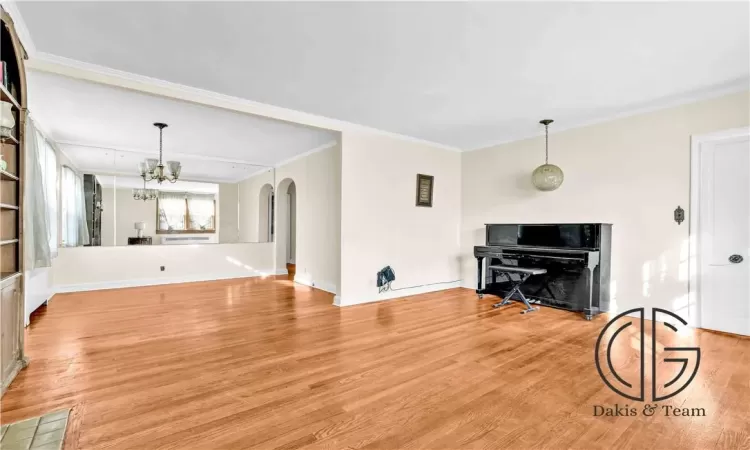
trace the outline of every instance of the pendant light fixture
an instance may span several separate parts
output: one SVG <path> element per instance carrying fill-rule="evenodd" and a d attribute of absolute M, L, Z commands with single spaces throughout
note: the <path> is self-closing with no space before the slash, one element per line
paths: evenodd
<path fill-rule="evenodd" d="M 174 183 L 178 180 L 181 169 L 181 164 L 177 161 L 167 161 L 168 172 L 162 162 L 163 144 L 162 139 L 163 131 L 168 125 L 164 123 L 154 123 L 153 125 L 159 129 L 159 159 L 147 159 L 139 164 L 139 168 L 140 176 L 146 181 L 156 180 L 160 185 L 163 181 L 167 181 Z"/>
<path fill-rule="evenodd" d="M 154 189 L 146 189 L 146 182 L 145 177 L 141 176 L 144 178 L 144 187 L 141 189 L 137 188 L 132 190 L 133 200 L 142 200 L 144 201 L 155 200 L 158 198 L 158 191 Z"/>
<path fill-rule="evenodd" d="M 553 191 L 560 187 L 564 179 L 564 175 L 561 168 L 553 164 L 549 164 L 548 159 L 548 126 L 554 121 L 550 119 L 546 119 L 539 122 L 545 126 L 545 163 L 534 170 L 532 176 L 532 182 L 537 189 L 541 191 Z"/>

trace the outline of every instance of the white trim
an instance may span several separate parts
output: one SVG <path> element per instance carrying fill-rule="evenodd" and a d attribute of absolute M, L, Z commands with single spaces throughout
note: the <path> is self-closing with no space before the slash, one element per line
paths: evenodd
<path fill-rule="evenodd" d="M 76 171 L 82 174 L 90 174 L 104 176 L 119 176 L 131 178 L 138 178 L 139 176 L 137 173 L 124 171 L 112 171 L 111 169 L 99 168 L 90 168 L 80 169 L 76 168 Z M 255 172 L 251 176 L 237 180 L 231 179 L 221 180 L 213 178 L 191 177 L 184 178 L 180 177 L 179 181 L 205 183 L 215 184 L 236 183 L 243 181 L 246 179 L 259 174 L 261 172 Z M 263 171 L 269 170 L 266 167 Z"/>
<path fill-rule="evenodd" d="M 249 278 L 269 276 L 274 274 L 274 270 L 253 270 L 252 272 L 248 272 L 229 274 L 207 274 L 151 279 L 144 279 L 113 281 L 99 282 L 53 286 L 54 295 L 60 293 L 79 292 L 100 290 L 107 289 L 114 289 L 138 287 L 173 284 L 234 279 Z"/>
<path fill-rule="evenodd" d="M 263 164 L 247 160 L 220 157 L 196 154 L 176 152 L 170 152 L 169 156 L 177 158 L 230 163 L 239 164 L 251 166 L 255 166 L 267 169 L 273 168 L 273 165 Z M 159 155 L 159 150 L 148 150 L 122 147 L 106 146 L 66 140 L 55 141 L 60 145 L 98 149 L 109 150 L 126 153 L 132 153 L 146 155 Z"/>
<path fill-rule="evenodd" d="M 288 270 L 286 269 L 278 269 L 274 271 L 275 275 L 288 275 Z"/>
<path fill-rule="evenodd" d="M 750 127 L 742 127 L 733 129 L 695 136 L 691 136 L 690 169 L 690 197 L 689 224 L 688 295 L 689 302 L 694 299 L 696 307 L 697 318 L 688 320 L 693 327 L 702 327 L 702 305 L 700 295 L 700 242 L 699 216 L 700 192 L 700 146 L 706 143 L 741 137 L 750 136 Z"/>
<path fill-rule="evenodd" d="M 311 277 L 304 277 L 300 275 L 295 274 L 294 281 L 295 283 L 300 284 L 331 293 L 335 295 L 337 290 L 335 284 L 327 281 L 313 281 Z"/>
<path fill-rule="evenodd" d="M 339 120 L 266 104 L 180 84 L 62 57 L 43 52 L 36 52 L 26 64 L 26 68 L 124 88 L 216 107 L 315 127 L 337 131 L 368 132 L 452 151 L 461 152 L 459 148 Z"/>
<path fill-rule="evenodd" d="M 334 297 L 334 305 L 341 307 L 358 305 L 395 299 L 422 294 L 458 288 L 463 288 L 461 285 L 461 280 L 444 283 L 437 283 L 411 288 L 407 288 L 397 291 L 390 291 L 368 299 L 351 300 L 342 298 L 339 296 Z"/>
<path fill-rule="evenodd" d="M 333 147 L 337 145 L 339 141 L 334 140 L 297 155 L 289 158 L 280 162 L 273 167 L 279 168 L 290 163 L 313 154 Z"/>
<path fill-rule="evenodd" d="M 750 78 L 743 78 L 732 82 L 706 89 L 700 90 L 647 103 L 645 106 L 637 107 L 612 114 L 601 116 L 595 119 L 566 123 L 565 120 L 556 121 L 555 125 L 548 134 L 552 135 L 566 131 L 648 113 L 723 96 L 744 91 L 750 90 Z M 520 134 L 503 140 L 490 142 L 464 151 L 468 152 L 479 151 L 496 147 L 502 145 L 543 136 L 543 129 L 539 132 Z"/>

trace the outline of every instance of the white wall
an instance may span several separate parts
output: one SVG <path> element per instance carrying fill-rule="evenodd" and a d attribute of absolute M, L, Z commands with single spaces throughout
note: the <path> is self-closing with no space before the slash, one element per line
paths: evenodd
<path fill-rule="evenodd" d="M 29 324 L 31 314 L 54 294 L 54 289 L 52 279 L 52 271 L 51 267 L 45 267 L 25 271 L 24 282 L 25 325 Z M 56 143 L 48 139 L 56 153 L 57 163 L 57 182 L 56 186 L 57 196 L 57 227 L 58 245 L 62 235 L 62 197 L 61 193 L 62 177 L 62 166 L 68 166 L 75 169 L 75 167 L 69 159 L 57 147 Z M 24 209 L 25 214 L 29 214 L 33 211 L 29 209 Z M 28 223 L 29 218 L 24 216 L 24 222 Z M 53 259 L 52 264 L 56 261 Z"/>
<path fill-rule="evenodd" d="M 101 230 L 101 246 L 115 246 L 115 230 L 116 226 L 115 211 L 115 189 L 110 187 L 102 187 L 102 193 Z"/>
<path fill-rule="evenodd" d="M 128 238 L 137 236 L 137 232 L 134 227 L 135 222 L 145 222 L 145 228 L 142 234 L 147 237 L 152 237 L 152 245 L 161 245 L 162 238 L 170 234 L 156 234 L 157 204 L 155 200 L 146 201 L 133 199 L 131 188 L 119 188 L 103 187 L 102 192 L 102 246 L 127 246 Z M 219 243 L 219 233 L 197 233 L 195 234 L 179 234 L 178 237 L 189 237 L 194 236 L 209 237 L 211 243 Z M 221 198 L 221 191 L 217 196 L 216 219 L 217 225 L 221 226 L 222 217 L 220 212 Z M 233 201 L 234 210 L 230 207 L 224 208 L 230 212 L 237 210 L 237 196 L 235 195 Z M 229 223 L 233 219 L 230 214 Z M 236 211 L 234 217 L 236 226 Z"/>
<path fill-rule="evenodd" d="M 168 283 L 233 278 L 273 274 L 273 243 L 236 243 L 230 244 L 166 245 L 154 246 L 92 247 L 61 248 L 58 257 L 53 265 L 52 278 L 57 292 L 61 292 Z M 160 271 L 161 265 L 165 266 L 165 272 Z"/>
<path fill-rule="evenodd" d="M 516 223 L 605 222 L 613 224 L 612 271 L 613 295 L 619 310 L 642 306 L 665 308 L 684 315 L 687 306 L 688 252 L 689 223 L 675 224 L 672 211 L 679 205 L 689 214 L 690 136 L 749 125 L 750 95 L 745 92 L 562 132 L 550 134 L 550 162 L 559 165 L 565 173 L 565 181 L 558 191 L 544 193 L 535 190 L 530 181 L 531 171 L 544 161 L 544 138 L 540 127 L 540 137 L 462 154 L 462 269 L 464 286 L 474 289 L 476 285 L 476 262 L 472 246 L 484 244 L 484 223 Z"/>
<path fill-rule="evenodd" d="M 341 228 L 341 146 L 338 142 L 329 147 L 292 161 L 276 169 L 276 185 L 275 192 L 280 193 L 276 197 L 276 270 L 284 270 L 286 266 L 287 244 L 284 238 L 288 221 L 286 207 L 286 189 L 290 180 L 294 181 L 296 190 L 296 245 L 295 254 L 296 272 L 295 281 L 335 293 L 339 292 Z"/>
<path fill-rule="evenodd" d="M 460 281 L 459 242 L 461 187 L 461 154 L 419 143 L 368 133 L 345 132 L 342 136 L 343 148 L 342 152 L 341 291 L 340 306 L 386 299 L 458 286 Z M 416 174 L 434 175 L 433 208 L 416 207 Z M 376 273 L 388 264 L 395 270 L 396 279 L 392 286 L 403 290 L 379 294 L 376 284 Z"/>
<path fill-rule="evenodd" d="M 239 183 L 239 207 L 240 211 L 239 222 L 239 238 L 241 242 L 263 242 L 267 241 L 267 226 L 260 226 L 260 212 L 264 203 L 267 209 L 267 200 L 261 201 L 260 193 L 263 186 L 267 185 L 274 186 L 274 170 L 270 169 L 247 179 Z"/>
<path fill-rule="evenodd" d="M 239 194 L 239 187 L 237 183 L 225 183 L 219 185 L 219 192 L 216 210 L 216 226 L 218 234 L 218 243 L 235 243 L 240 241 L 239 236 L 239 212 L 238 208 Z"/>

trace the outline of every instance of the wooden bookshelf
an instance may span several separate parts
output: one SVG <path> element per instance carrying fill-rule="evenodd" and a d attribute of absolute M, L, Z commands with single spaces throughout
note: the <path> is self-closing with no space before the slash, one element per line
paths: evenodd
<path fill-rule="evenodd" d="M 19 371 L 25 367 L 27 363 L 24 352 L 24 308 L 23 275 L 24 271 L 23 236 L 24 138 L 24 130 L 27 111 L 26 79 L 24 62 L 26 54 L 18 39 L 12 19 L 0 5 L 0 14 L 2 22 L 0 29 L 0 58 L 5 66 L 4 77 L 0 87 L 0 101 L 10 103 L 15 122 L 11 135 L 0 138 L 0 152 L 8 167 L 0 171 L 0 280 L 1 298 L 0 325 L 3 331 L 0 343 L 0 387 L 3 394 Z"/>
<path fill-rule="evenodd" d="M 14 96 L 10 94 L 9 90 L 4 85 L 0 84 L 0 100 L 8 102 L 12 104 L 16 109 L 20 110 L 21 106 Z"/>
<path fill-rule="evenodd" d="M 8 172 L 4 170 L 0 170 L 0 180 L 5 181 L 17 181 L 19 180 L 18 176 Z"/>

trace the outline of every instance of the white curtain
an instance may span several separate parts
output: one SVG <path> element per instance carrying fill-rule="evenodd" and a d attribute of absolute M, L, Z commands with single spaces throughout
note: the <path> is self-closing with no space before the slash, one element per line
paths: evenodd
<path fill-rule="evenodd" d="M 50 253 L 53 259 L 57 256 L 58 240 L 58 211 L 57 192 L 58 188 L 57 177 L 58 172 L 56 152 L 51 145 L 38 130 L 36 134 L 37 144 L 37 153 L 39 162 L 41 167 L 45 196 L 45 207 L 47 219 Z"/>
<path fill-rule="evenodd" d="M 82 177 L 69 167 L 64 166 L 62 170 L 62 185 L 63 201 L 62 209 L 63 221 L 62 226 L 63 242 L 66 247 L 73 247 L 86 245 L 90 243 L 86 218 L 84 186 Z"/>
<path fill-rule="evenodd" d="M 158 200 L 159 220 L 159 230 L 185 230 L 186 226 L 185 221 L 186 217 L 186 194 L 183 192 L 174 192 L 160 191 Z"/>
<path fill-rule="evenodd" d="M 187 205 L 190 221 L 190 230 L 210 230 L 214 229 L 215 198 L 213 194 L 198 194 L 192 193 L 187 195 Z"/>
<path fill-rule="evenodd" d="M 25 140 L 26 173 L 24 201 L 24 236 L 25 270 L 32 270 L 36 268 L 51 266 L 51 253 L 50 242 L 52 237 L 50 232 L 49 213 L 50 209 L 47 204 L 48 198 L 45 187 L 45 173 L 42 168 L 40 141 L 36 138 L 38 133 L 33 120 L 27 117 L 25 135 L 29 138 Z"/>

